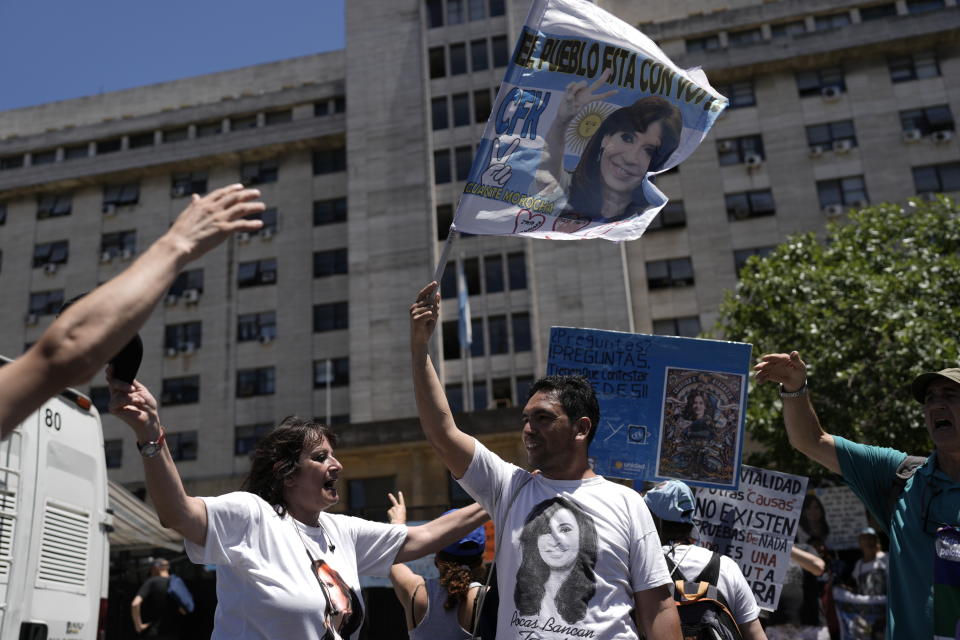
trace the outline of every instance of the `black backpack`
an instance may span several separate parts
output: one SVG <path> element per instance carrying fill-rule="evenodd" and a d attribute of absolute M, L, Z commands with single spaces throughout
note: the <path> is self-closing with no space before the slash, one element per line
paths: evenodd
<path fill-rule="evenodd" d="M 718 589 L 721 556 L 713 551 L 710 561 L 693 582 L 686 582 L 669 555 L 665 556 L 672 577 L 676 571 L 680 576 L 675 582 L 674 596 L 681 624 L 682 636 L 684 640 L 742 640 L 742 635 L 728 607 L 726 600 Z"/>

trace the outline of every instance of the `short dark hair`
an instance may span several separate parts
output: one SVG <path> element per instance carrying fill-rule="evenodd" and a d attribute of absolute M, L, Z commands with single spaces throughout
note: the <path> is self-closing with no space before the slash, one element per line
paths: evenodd
<path fill-rule="evenodd" d="M 284 418 L 276 427 L 260 440 L 251 454 L 251 468 L 241 487 L 244 491 L 256 494 L 273 506 L 279 515 L 285 515 L 286 509 L 283 492 L 286 479 L 294 475 L 300 468 L 300 455 L 305 447 L 326 439 L 332 447 L 336 445 L 336 435 L 329 427 L 313 420 L 292 415 Z"/>
<path fill-rule="evenodd" d="M 651 513 L 654 522 L 659 534 L 662 545 L 669 545 L 676 542 L 686 543 L 694 540 L 693 531 L 694 524 L 661 519 Z"/>
<path fill-rule="evenodd" d="M 563 409 L 571 421 L 584 417 L 590 418 L 591 428 L 587 438 L 587 446 L 591 444 L 600 420 L 600 410 L 599 403 L 592 385 L 585 377 L 577 375 L 554 375 L 540 378 L 530 386 L 527 401 L 538 392 L 550 392 L 555 393 Z"/>

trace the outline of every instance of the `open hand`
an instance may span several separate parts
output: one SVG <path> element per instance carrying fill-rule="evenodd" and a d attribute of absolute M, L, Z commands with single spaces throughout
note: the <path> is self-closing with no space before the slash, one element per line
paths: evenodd
<path fill-rule="evenodd" d="M 260 197 L 260 191 L 256 189 L 246 189 L 240 184 L 233 184 L 213 191 L 202 197 L 194 194 L 190 204 L 183 210 L 165 236 L 184 250 L 188 260 L 193 260 L 218 245 L 232 233 L 243 231 L 254 231 L 262 227 L 262 220 L 247 220 L 243 217 L 266 210 L 264 203 L 253 201 Z"/>
<path fill-rule="evenodd" d="M 754 368 L 757 383 L 772 382 L 782 384 L 786 391 L 795 391 L 801 388 L 806 380 L 806 365 L 800 358 L 799 352 L 793 350 L 791 353 L 765 354 Z"/>

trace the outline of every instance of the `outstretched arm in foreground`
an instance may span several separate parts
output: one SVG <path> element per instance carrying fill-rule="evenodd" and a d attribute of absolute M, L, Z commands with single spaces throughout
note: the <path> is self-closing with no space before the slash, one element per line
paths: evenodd
<path fill-rule="evenodd" d="M 206 505 L 201 499 L 187 495 L 167 445 L 164 443 L 159 454 L 150 458 L 143 457 L 146 487 L 162 525 L 176 531 L 186 539 L 199 545 L 205 544 L 207 521 Z M 111 396 L 110 411 L 130 426 L 135 433 L 139 443 L 154 442 L 158 440 L 162 431 L 156 401 L 147 388 L 138 381 L 129 384 L 111 377 L 109 367 L 107 378 Z"/>
<path fill-rule="evenodd" d="M 469 533 L 487 521 L 489 517 L 479 504 L 474 503 L 467 506 L 448 513 L 422 525 L 408 527 L 408 532 L 406 540 L 395 558 L 394 563 L 413 560 L 438 551 L 464 537 Z"/>
<path fill-rule="evenodd" d="M 823 430 L 809 397 L 809 393 L 805 393 L 798 397 L 782 397 L 784 421 L 790 444 L 801 453 L 835 473 L 841 472 L 833 436 Z M 782 384 L 784 392 L 793 392 L 806 388 L 806 366 L 796 350 L 788 354 L 765 354 L 754 368 L 758 383 L 771 382 Z"/>
<path fill-rule="evenodd" d="M 668 585 L 663 585 L 634 593 L 636 624 L 642 635 L 651 640 L 682 640 L 680 622 L 675 603 Z"/>
<path fill-rule="evenodd" d="M 196 195 L 167 232 L 144 252 L 131 266 L 69 307 L 25 354 L 15 361 L 0 368 L 0 437 L 6 437 L 12 429 L 47 400 L 67 387 L 86 382 L 130 340 L 144 323 L 157 302 L 166 292 L 179 271 L 187 264 L 219 244 L 233 232 L 258 229 L 262 222 L 242 218 L 265 209 L 263 203 L 253 201 L 261 195 L 257 191 L 236 184 L 216 190 L 201 198 Z"/>
<path fill-rule="evenodd" d="M 454 476 L 460 479 L 464 474 L 473 458 L 475 439 L 459 430 L 453 419 L 447 399 L 428 352 L 429 341 L 438 323 L 440 298 L 438 290 L 438 283 L 433 281 L 422 289 L 410 309 L 411 325 L 411 345 L 415 398 L 421 424 L 425 437 Z"/>

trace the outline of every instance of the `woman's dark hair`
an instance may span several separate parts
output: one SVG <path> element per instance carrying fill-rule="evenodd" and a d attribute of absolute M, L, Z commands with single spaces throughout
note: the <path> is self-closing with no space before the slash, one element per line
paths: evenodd
<path fill-rule="evenodd" d="M 702 398 L 704 405 L 704 418 L 711 418 L 713 413 L 714 407 L 708 394 L 700 389 L 695 389 L 687 394 L 686 399 L 686 403 L 682 413 L 682 417 L 687 420 L 695 420 L 696 416 L 693 407 L 693 402 L 696 397 Z"/>
<path fill-rule="evenodd" d="M 436 556 L 440 582 L 447 592 L 447 597 L 444 603 L 444 609 L 453 609 L 466 595 L 472 582 L 478 582 L 479 570 L 482 565 L 483 555 L 482 550 L 475 556 L 459 556 L 446 553 L 442 551 L 438 552 Z"/>
<path fill-rule="evenodd" d="M 551 571 L 540 555 L 538 541 L 540 536 L 549 533 L 549 520 L 558 509 L 567 509 L 574 515 L 579 527 L 579 547 L 577 556 L 569 573 L 555 596 L 554 603 L 559 614 L 570 625 L 583 619 L 589 602 L 596 590 L 594 568 L 597 558 L 597 536 L 594 523 L 577 507 L 563 497 L 554 497 L 538 504 L 527 517 L 520 538 L 522 558 L 517 574 L 514 595 L 515 605 L 522 616 L 533 616 L 538 614 L 545 592 L 546 583 Z"/>
<path fill-rule="evenodd" d="M 826 539 L 829 534 L 829 526 L 826 519 L 826 512 L 819 498 L 814 494 L 810 493 L 805 496 L 800 515 L 799 522 L 801 529 L 808 534 L 808 544 L 811 539 Z M 816 523 L 810 521 L 806 514 L 806 507 L 814 503 L 820 508 L 821 520 Z"/>
<path fill-rule="evenodd" d="M 282 494 L 286 479 L 292 477 L 300 468 L 299 458 L 304 448 L 325 438 L 333 448 L 336 444 L 336 435 L 330 428 L 311 419 L 301 418 L 297 416 L 287 416 L 276 427 L 260 440 L 251 455 L 251 468 L 241 487 L 245 491 L 256 494 L 274 507 L 279 515 L 284 516 L 287 508 Z"/>
<path fill-rule="evenodd" d="M 602 178 L 600 168 L 601 143 L 605 136 L 619 132 L 645 132 L 650 125 L 659 121 L 662 127 L 661 144 L 654 153 L 647 171 L 658 171 L 679 145 L 683 123 L 679 109 L 666 99 L 656 96 L 647 96 L 628 106 L 619 108 L 606 118 L 588 142 L 573 173 L 565 211 L 576 213 L 591 218 L 599 217 L 602 200 Z M 645 207 L 646 201 L 641 186 L 634 190 L 632 201 L 634 205 Z"/>

